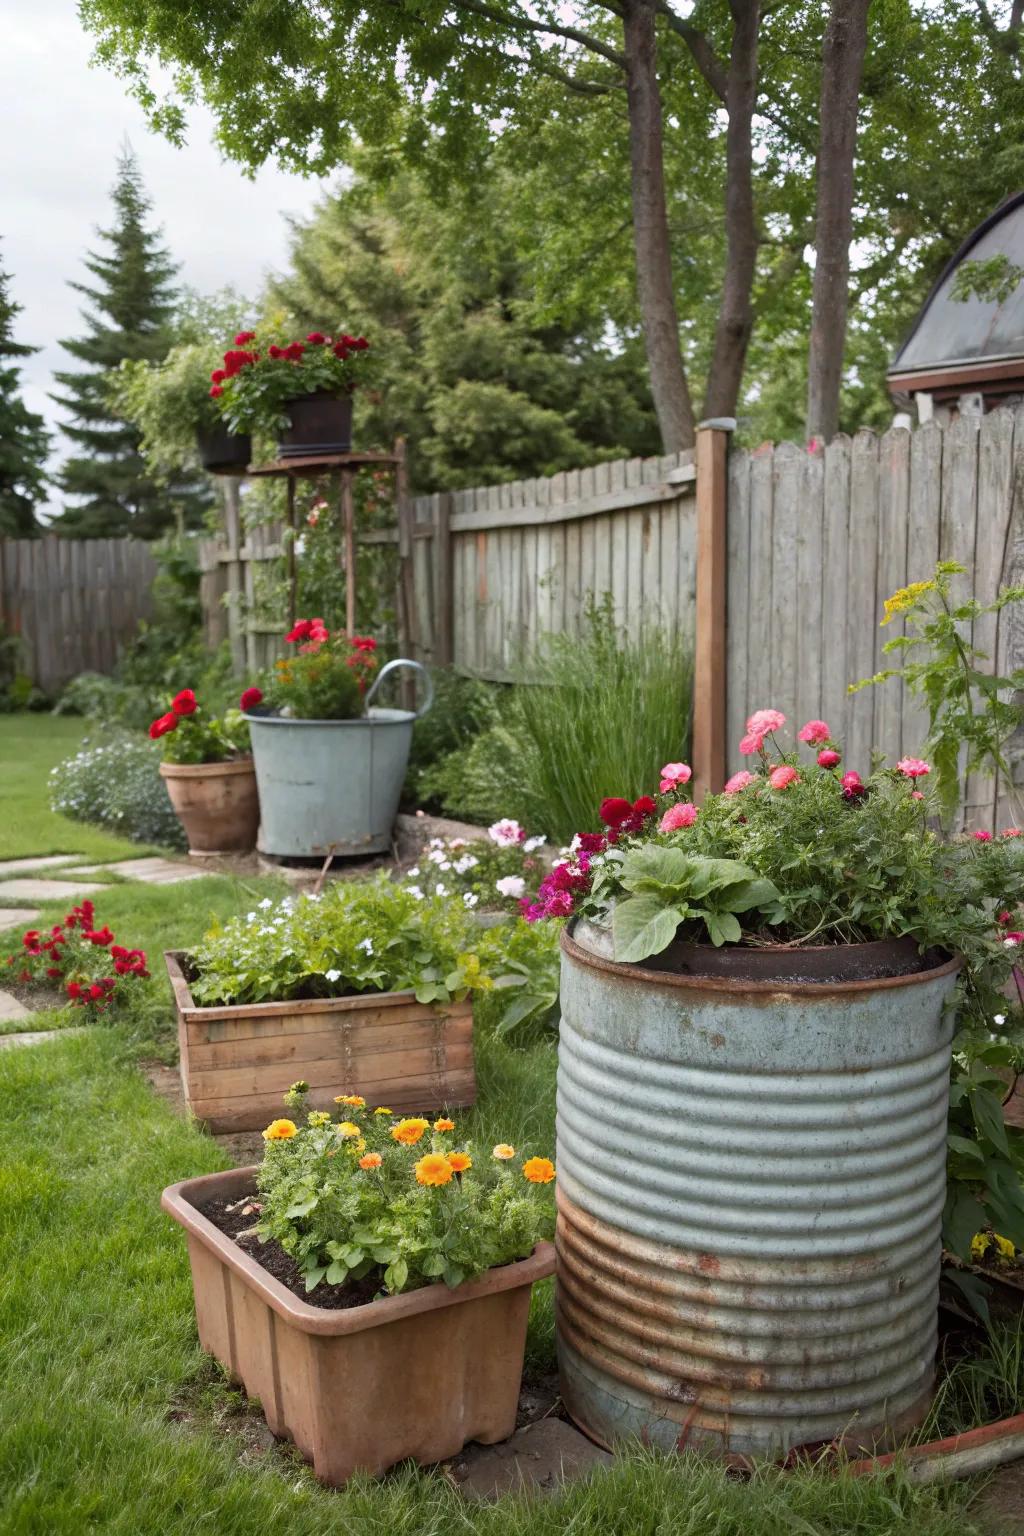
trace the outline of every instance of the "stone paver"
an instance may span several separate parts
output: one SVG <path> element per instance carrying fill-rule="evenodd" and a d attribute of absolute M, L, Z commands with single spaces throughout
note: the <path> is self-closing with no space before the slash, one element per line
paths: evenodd
<path fill-rule="evenodd" d="M 37 908 L 15 908 L 0 908 L 0 933 L 12 929 L 29 926 L 40 916 Z"/>
<path fill-rule="evenodd" d="M 92 882 L 86 883 L 57 879 L 14 878 L 0 881 L 0 901 L 41 901 L 51 899 L 74 901 L 103 889 L 103 885 Z"/>
<path fill-rule="evenodd" d="M 182 863 L 154 856 L 120 861 L 115 863 L 93 866 L 75 872 L 87 875 L 112 873 L 147 884 L 164 885 L 200 878 L 207 872 Z"/>
<path fill-rule="evenodd" d="M 0 862 L 0 880 L 44 869 L 73 864 L 81 861 L 81 855 L 69 854 L 58 854 L 46 856 L 25 858 Z"/>
<path fill-rule="evenodd" d="M 28 1017 L 31 1011 L 9 992 L 0 989 L 0 1023 Z"/>
<path fill-rule="evenodd" d="M 35 1045 L 49 1040 L 53 1040 L 81 1034 L 83 1030 L 76 1028 L 25 1031 L 18 1033 L 0 1035 L 0 1050 L 11 1049 Z"/>
<path fill-rule="evenodd" d="M 461 1492 L 471 1500 L 495 1499 L 505 1494 L 528 1491 L 553 1492 L 566 1483 L 590 1476 L 598 1468 L 611 1464 L 613 1457 L 595 1445 L 565 1420 L 549 1418 L 519 1429 L 509 1440 L 491 1446 L 471 1445 L 451 1465 L 452 1474 Z"/>

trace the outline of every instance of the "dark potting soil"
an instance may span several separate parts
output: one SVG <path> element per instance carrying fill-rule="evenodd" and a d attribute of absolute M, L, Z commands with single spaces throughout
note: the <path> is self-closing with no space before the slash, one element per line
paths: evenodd
<path fill-rule="evenodd" d="M 259 1218 L 255 1205 L 258 1196 L 249 1200 L 214 1199 L 199 1207 L 200 1212 L 224 1234 L 236 1240 L 244 1252 L 295 1295 L 310 1305 L 329 1310 L 349 1309 L 369 1303 L 382 1293 L 383 1268 L 378 1267 L 360 1280 L 340 1285 L 328 1285 L 323 1279 L 312 1292 L 306 1290 L 305 1277 L 294 1260 L 273 1240 L 262 1241 L 254 1234 L 240 1237 L 256 1224 Z"/>

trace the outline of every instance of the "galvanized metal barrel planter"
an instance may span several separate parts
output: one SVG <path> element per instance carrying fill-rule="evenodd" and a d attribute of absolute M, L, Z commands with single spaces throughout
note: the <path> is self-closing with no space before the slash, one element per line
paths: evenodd
<path fill-rule="evenodd" d="M 602 931 L 579 922 L 563 935 L 557 1138 L 559 1178 L 557 1325 L 563 1399 L 576 1422 L 602 1445 L 631 1436 L 665 1449 L 700 1447 L 718 1454 L 773 1455 L 834 1438 L 865 1446 L 899 1434 L 923 1418 L 931 1392 L 935 1351 L 952 1011 L 948 1006 L 959 962 L 933 958 L 926 969 L 867 979 L 744 980 L 613 963 Z"/>
<path fill-rule="evenodd" d="M 431 707 L 433 693 L 428 672 L 416 662 L 402 659 L 385 664 L 368 694 L 366 716 L 342 721 L 297 720 L 278 716 L 248 714 L 262 820 L 257 845 L 261 852 L 281 857 L 323 857 L 332 852 L 341 855 L 366 854 L 389 848 L 407 765 L 414 722 Z M 398 668 L 413 668 L 424 676 L 427 696 L 418 711 L 369 707 L 384 677 Z"/>

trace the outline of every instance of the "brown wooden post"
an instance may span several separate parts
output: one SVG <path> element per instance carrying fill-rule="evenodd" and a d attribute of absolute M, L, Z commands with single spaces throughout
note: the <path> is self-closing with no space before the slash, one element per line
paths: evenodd
<path fill-rule="evenodd" d="M 697 555 L 696 560 L 696 629 L 692 731 L 695 798 L 720 790 L 725 780 L 726 754 L 726 685 L 727 515 L 728 436 L 736 424 L 728 418 L 701 423 L 697 430 L 696 451 Z"/>
<path fill-rule="evenodd" d="M 288 542 L 286 558 L 289 628 L 294 627 L 297 615 L 296 607 L 297 601 L 296 523 L 295 500 L 295 477 L 289 473 L 287 480 L 287 508 Z"/>
<path fill-rule="evenodd" d="M 240 478 L 229 476 L 223 479 L 226 548 L 224 554 L 226 569 L 227 603 L 227 619 L 232 665 L 236 674 L 241 675 L 246 668 L 245 638 L 243 626 L 243 565 L 241 553 L 242 535 L 240 512 Z"/>
<path fill-rule="evenodd" d="M 419 626 L 416 613 L 412 542 L 413 538 L 412 506 L 408 491 L 408 478 L 404 438 L 397 437 L 394 444 L 396 509 L 398 532 L 398 591 L 399 643 L 402 654 L 415 658 L 419 639 Z M 403 684 L 403 697 L 408 698 L 411 694 L 411 679 L 404 679 Z"/>
<path fill-rule="evenodd" d="M 357 586 L 354 492 L 354 472 L 349 468 L 342 468 L 340 476 L 341 516 L 344 535 L 344 549 L 346 584 L 346 633 L 351 640 L 356 630 L 356 608 Z"/>
<path fill-rule="evenodd" d="M 452 551 L 450 523 L 453 498 L 451 492 L 440 492 L 436 498 L 436 513 L 433 542 L 433 565 L 435 660 L 436 666 L 450 666 L 454 658 L 454 613 Z"/>

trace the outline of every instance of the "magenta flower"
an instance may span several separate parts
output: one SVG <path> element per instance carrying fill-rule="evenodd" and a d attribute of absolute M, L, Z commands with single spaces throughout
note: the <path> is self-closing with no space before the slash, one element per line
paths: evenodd
<path fill-rule="evenodd" d="M 768 777 L 769 783 L 773 789 L 781 791 L 793 783 L 799 781 L 800 776 L 795 768 L 787 764 L 780 764 L 771 771 Z"/>
<path fill-rule="evenodd" d="M 740 792 L 748 786 L 756 781 L 756 776 L 745 770 L 740 770 L 727 781 L 723 789 L 724 794 L 735 794 Z"/>
<path fill-rule="evenodd" d="M 664 794 L 685 784 L 689 781 L 692 775 L 691 768 L 685 762 L 673 762 L 662 766 L 660 778 L 660 792 Z"/>
<path fill-rule="evenodd" d="M 824 749 L 817 754 L 817 762 L 819 766 L 825 769 L 830 769 L 836 767 L 841 760 L 840 752 L 832 749 Z"/>
<path fill-rule="evenodd" d="M 691 826 L 697 818 L 698 814 L 697 807 L 689 802 L 681 802 L 670 807 L 663 816 L 659 824 L 659 831 L 665 833 Z"/>
<path fill-rule="evenodd" d="M 746 723 L 746 732 L 754 734 L 764 736 L 781 729 L 786 720 L 785 715 L 778 710 L 770 709 L 763 709 L 754 712 Z"/>
<path fill-rule="evenodd" d="M 976 830 L 973 834 L 974 839 L 979 842 L 986 843 L 992 841 L 992 833 L 987 830 Z"/>
<path fill-rule="evenodd" d="M 808 744 L 821 745 L 830 739 L 831 734 L 828 724 L 821 720 L 809 720 L 798 732 L 798 739 Z"/>
<path fill-rule="evenodd" d="M 931 770 L 930 765 L 920 758 L 907 757 L 899 760 L 896 769 L 906 777 L 913 779 L 929 774 Z"/>

